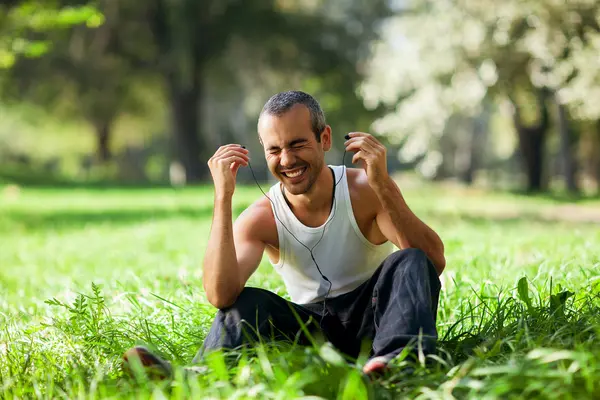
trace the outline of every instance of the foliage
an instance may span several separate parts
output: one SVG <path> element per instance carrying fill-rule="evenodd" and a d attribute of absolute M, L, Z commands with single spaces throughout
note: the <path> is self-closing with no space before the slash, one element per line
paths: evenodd
<path fill-rule="evenodd" d="M 32 58 L 45 54 L 53 45 L 51 41 L 36 38 L 36 34 L 64 28 L 84 23 L 89 27 L 97 27 L 103 23 L 104 17 L 92 5 L 87 5 L 61 8 L 52 6 L 52 2 L 24 1 L 13 5 L 9 1 L 0 6 L 0 54 L 0 68 L 11 68 L 19 55 Z"/>
<path fill-rule="evenodd" d="M 446 245 L 448 266 L 442 277 L 443 286 L 438 313 L 440 351 L 425 364 L 406 358 L 397 361 L 391 374 L 373 381 L 364 380 L 358 371 L 365 358 L 346 364 L 332 348 L 318 344 L 310 348 L 267 346 L 206 360 L 191 378 L 180 367 L 188 364 L 204 338 L 215 312 L 203 295 L 200 264 L 211 220 L 213 195 L 210 186 L 192 189 L 31 188 L 12 185 L 0 188 L 0 235 L 3 247 L 0 256 L 0 392 L 3 398 L 52 397 L 138 398 L 143 397 L 178 398 L 201 397 L 224 398 L 297 398 L 310 395 L 326 398 L 396 398 L 400 396 L 425 399 L 450 398 L 596 398 L 600 392 L 599 310 L 600 238 L 596 223 L 581 220 L 582 214 L 597 219 L 598 200 L 581 200 L 579 204 L 566 204 L 560 199 L 424 187 L 404 190 L 408 202 L 418 215 L 438 230 Z M 175 363 L 179 375 L 173 384 L 147 382 L 142 375 L 131 379 L 120 371 L 120 354 L 135 343 L 145 343 Z M 249 283 L 286 295 L 281 281 L 265 261 Z M 238 214 L 260 194 L 256 187 L 240 187 L 235 194 L 234 215 Z"/>
<path fill-rule="evenodd" d="M 388 23 L 383 34 L 385 39 L 376 45 L 375 56 L 370 65 L 370 76 L 363 86 L 362 92 L 368 104 L 372 106 L 382 103 L 395 109 L 376 123 L 376 130 L 408 141 L 403 154 L 408 158 L 414 158 L 433 150 L 434 155 L 440 149 L 437 143 L 442 135 L 447 134 L 462 138 L 461 129 L 452 129 L 451 118 L 455 116 L 478 117 L 492 103 L 501 104 L 510 98 L 516 106 L 525 107 L 530 121 L 535 119 L 534 95 L 541 88 L 556 94 L 559 103 L 567 105 L 572 117 L 581 120 L 597 120 L 600 116 L 598 97 L 600 89 L 597 55 L 600 42 L 600 8 L 595 1 L 582 0 L 565 2 L 552 0 L 537 1 L 443 1 L 416 0 L 407 2 Z"/>
<path fill-rule="evenodd" d="M 189 0 L 174 2 L 159 0 L 143 2 L 127 0 L 117 1 L 98 0 L 96 4 L 105 19 L 100 27 L 78 25 L 65 30 L 40 34 L 42 39 L 53 44 L 53 51 L 34 61 L 21 59 L 11 73 L 5 76 L 2 95 L 18 102 L 32 102 L 52 113 L 59 113 L 64 118 L 87 121 L 96 135 L 98 160 L 105 163 L 110 159 L 118 118 L 135 114 L 151 119 L 154 110 L 148 99 L 159 99 L 160 107 L 166 111 L 164 120 L 157 129 L 170 146 L 159 146 L 165 160 L 180 162 L 186 170 L 188 181 L 195 181 L 207 177 L 206 161 L 215 142 L 229 141 L 244 136 L 255 126 L 258 102 L 262 105 L 275 91 L 301 88 L 323 98 L 330 120 L 342 130 L 356 129 L 358 123 L 366 130 L 365 116 L 369 116 L 355 90 L 360 77 L 357 67 L 368 55 L 368 43 L 376 36 L 372 26 L 387 13 L 386 1 L 380 0 L 366 3 L 360 0 L 339 2 L 333 7 L 326 2 L 298 1 L 279 2 L 271 0 L 248 2 L 197 1 Z M 57 3 L 64 7 L 74 7 L 80 0 L 65 0 Z"/>

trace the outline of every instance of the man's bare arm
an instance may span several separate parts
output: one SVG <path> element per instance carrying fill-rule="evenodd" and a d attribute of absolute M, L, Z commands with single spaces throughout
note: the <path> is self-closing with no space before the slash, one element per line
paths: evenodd
<path fill-rule="evenodd" d="M 237 144 L 228 144 L 220 147 L 210 159 L 208 163 L 214 183 L 215 192 L 214 197 L 214 211 L 212 224 L 203 265 L 203 285 L 210 303 L 219 308 L 224 308 L 232 304 L 237 298 L 250 274 L 255 270 L 259 263 L 265 245 L 243 227 L 252 227 L 244 217 L 235 222 L 239 228 L 234 230 L 232 219 L 232 200 L 235 189 L 237 173 L 240 167 L 248 165 L 248 150 Z M 236 253 L 236 244 L 239 249 Z"/>
<path fill-rule="evenodd" d="M 389 179 L 382 180 L 375 191 L 381 204 L 381 208 L 376 218 L 377 223 L 382 233 L 399 248 L 419 248 L 425 252 L 434 265 L 439 275 L 444 269 L 446 263 L 444 253 L 444 245 L 437 233 L 421 220 L 410 210 L 397 185 L 390 177 Z"/>
<path fill-rule="evenodd" d="M 204 260 L 204 269 L 203 282 L 208 300 L 212 305 L 220 309 L 225 308 L 233 304 L 243 289 L 247 281 L 260 263 L 266 244 L 257 236 L 255 218 L 252 207 L 242 213 L 233 225 L 232 220 L 232 209 L 231 198 L 215 199 L 213 221 Z"/>
<path fill-rule="evenodd" d="M 410 247 L 422 249 L 431 260 L 440 275 L 445 267 L 444 246 L 439 236 L 412 212 L 405 201 L 399 188 L 389 175 L 387 170 L 386 155 L 386 148 L 378 140 L 368 133 L 358 132 L 352 132 L 347 135 L 345 145 L 347 151 L 355 152 L 352 163 L 362 161 L 366 175 L 363 187 L 368 191 L 372 190 L 376 196 L 367 193 L 363 194 L 368 197 L 374 197 L 374 202 L 380 205 L 376 218 L 377 225 L 385 237 L 401 249 Z"/>

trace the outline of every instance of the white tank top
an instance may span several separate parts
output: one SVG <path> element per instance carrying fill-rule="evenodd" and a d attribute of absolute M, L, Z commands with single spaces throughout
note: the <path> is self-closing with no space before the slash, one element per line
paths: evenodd
<path fill-rule="evenodd" d="M 351 203 L 345 166 L 329 166 L 335 172 L 335 182 L 339 181 L 335 190 L 335 203 L 326 222 L 319 227 L 309 227 L 300 222 L 290 209 L 284 197 L 279 183 L 272 186 L 269 191 L 277 227 L 279 243 L 279 263 L 271 263 L 282 278 L 292 301 L 298 304 L 304 304 L 322 301 L 327 294 L 329 283 L 322 278 L 308 250 L 293 237 L 290 232 L 310 249 L 322 238 L 320 242 L 312 252 L 322 272 L 332 283 L 328 298 L 332 298 L 352 291 L 370 278 L 381 263 L 394 249 L 390 241 L 380 245 L 373 244 L 361 233 L 354 216 Z"/>

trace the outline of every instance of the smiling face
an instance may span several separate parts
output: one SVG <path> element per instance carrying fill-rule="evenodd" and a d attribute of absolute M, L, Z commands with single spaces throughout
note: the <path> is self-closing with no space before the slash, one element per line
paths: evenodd
<path fill-rule="evenodd" d="M 258 127 L 260 139 L 265 151 L 265 155 L 270 172 L 281 182 L 289 193 L 296 195 L 308 193 L 315 183 L 325 164 L 324 153 L 331 148 L 331 130 L 328 125 L 320 135 L 320 143 L 312 130 L 310 114 L 308 108 L 301 104 L 297 104 L 281 115 L 264 114 L 260 117 Z"/>

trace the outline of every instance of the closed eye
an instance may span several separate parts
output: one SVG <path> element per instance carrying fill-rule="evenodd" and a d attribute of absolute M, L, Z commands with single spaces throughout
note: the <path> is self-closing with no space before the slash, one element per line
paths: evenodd
<path fill-rule="evenodd" d="M 298 139 L 300 140 L 295 140 L 289 143 L 289 145 L 290 147 L 295 149 L 302 148 L 307 142 L 307 141 L 303 139 Z"/>
<path fill-rule="evenodd" d="M 290 142 L 287 146 L 289 148 L 294 150 L 303 148 L 308 142 L 307 140 L 303 139 L 298 139 Z M 272 155 L 275 155 L 281 152 L 281 148 L 276 147 L 272 147 L 268 149 L 267 148 L 268 153 Z"/>

